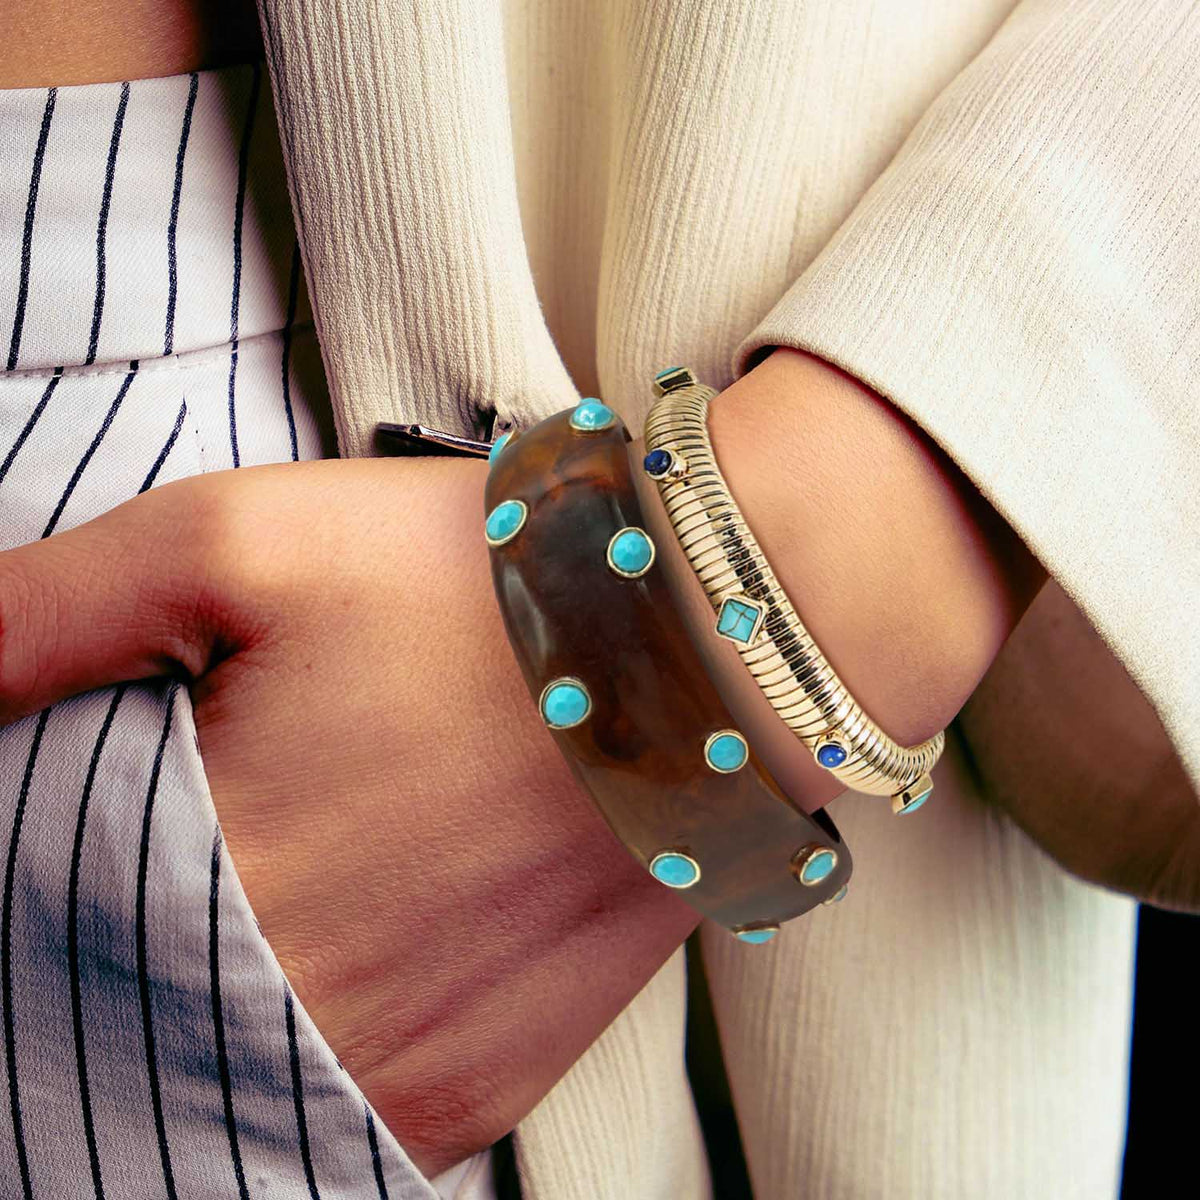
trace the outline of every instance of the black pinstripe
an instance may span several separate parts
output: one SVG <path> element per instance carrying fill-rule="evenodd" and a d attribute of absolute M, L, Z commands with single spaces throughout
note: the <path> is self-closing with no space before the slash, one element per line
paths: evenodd
<path fill-rule="evenodd" d="M 249 165 L 249 154 L 261 82 L 261 66 L 256 61 L 253 71 L 253 77 L 240 146 L 238 183 L 235 210 L 233 239 L 234 261 L 230 324 L 232 345 L 228 389 L 228 406 L 231 446 L 234 468 L 240 466 L 237 432 L 235 397 L 238 354 L 240 294 L 242 263 L 242 238 L 246 189 Z"/>
<path fill-rule="evenodd" d="M 170 453 L 181 431 L 187 411 L 186 398 L 181 403 L 172 431 L 149 472 L 138 490 L 139 494 L 149 489 L 152 485 Z"/>
<path fill-rule="evenodd" d="M 199 76 L 193 71 L 190 75 L 189 91 L 185 107 L 180 138 L 176 158 L 174 183 L 167 237 L 168 251 L 168 297 L 164 341 L 164 356 L 173 353 L 174 335 L 174 325 L 178 284 L 176 245 L 178 220 L 182 191 L 185 156 L 190 134 L 193 113 L 198 92 Z"/>
<path fill-rule="evenodd" d="M 168 1200 L 177 1200 L 177 1196 L 163 1112 L 152 1019 L 148 963 L 146 917 L 146 898 L 152 816 L 164 754 L 171 730 L 173 712 L 179 685 L 172 685 L 167 691 L 163 726 L 153 762 L 144 807 L 138 858 L 135 933 L 139 994 L 147 1068 L 159 1153 Z"/>
<path fill-rule="evenodd" d="M 285 983 L 284 992 L 285 1019 L 287 1034 L 293 1093 L 301 1156 L 311 1200 L 321 1200 L 315 1180 L 312 1163 L 303 1095 L 303 1087 L 298 1043 L 296 1035 L 293 996 L 290 986 Z"/>
<path fill-rule="evenodd" d="M 13 821 L 6 866 L 3 901 L 3 912 L 0 918 L 0 990 L 3 1002 L 5 1049 L 11 1117 L 24 1197 L 28 1200 L 33 1196 L 30 1178 L 19 1094 L 16 1061 L 13 1003 L 11 939 L 12 929 L 12 907 L 17 856 L 23 819 L 38 755 L 51 710 L 48 706 L 40 713 L 25 766 Z"/>
<path fill-rule="evenodd" d="M 47 384 L 39 401 L 0 467 L 0 483 L 2 483 L 17 455 L 40 418 L 56 388 L 62 376 L 63 368 L 59 366 Z"/>
<path fill-rule="evenodd" d="M 250 1200 L 240 1150 L 232 1097 L 232 1087 L 225 1036 L 220 983 L 219 948 L 219 892 L 222 838 L 219 826 L 214 831 L 211 855 L 209 909 L 209 953 L 211 1001 L 218 1069 L 222 1091 L 225 1122 L 233 1167 L 237 1181 L 240 1200 Z"/>
<path fill-rule="evenodd" d="M 81 983 L 79 965 L 78 910 L 79 875 L 88 806 L 101 755 L 119 705 L 128 685 L 122 684 L 116 688 L 94 746 L 79 805 L 75 831 L 68 888 L 67 927 L 67 943 L 75 1049 L 82 1114 L 94 1192 L 97 1200 L 103 1200 L 104 1194 L 91 1104 L 85 1052 Z"/>
<path fill-rule="evenodd" d="M 26 309 L 32 256 L 32 239 L 37 201 L 47 142 L 56 102 L 57 88 L 51 87 L 48 91 L 33 162 L 27 200 L 23 232 L 19 284 L 7 361 L 7 370 L 14 370 L 17 364 Z"/>
<path fill-rule="evenodd" d="M 75 469 L 50 519 L 41 536 L 45 538 L 52 534 L 70 497 L 92 457 L 108 430 L 131 385 L 138 368 L 137 362 L 133 361 L 99 429 Z"/>
<path fill-rule="evenodd" d="M 125 81 L 122 85 L 111 137 L 96 237 L 97 272 L 93 316 L 85 365 L 95 363 L 104 302 L 106 274 L 106 233 L 117 160 L 124 120 L 130 94 L 130 84 Z"/>
<path fill-rule="evenodd" d="M 388 1192 L 383 1174 L 382 1165 L 375 1129 L 374 1117 L 370 1106 L 364 1102 L 364 1107 L 368 1140 L 371 1155 L 373 1170 L 380 1200 L 388 1200 Z"/>
<path fill-rule="evenodd" d="M 298 451 L 297 434 L 290 390 L 290 359 L 293 328 L 298 304 L 301 258 L 299 242 L 295 241 L 293 251 L 289 287 L 288 307 L 283 336 L 282 363 L 282 394 L 289 431 L 291 455 L 293 461 L 298 461 Z"/>

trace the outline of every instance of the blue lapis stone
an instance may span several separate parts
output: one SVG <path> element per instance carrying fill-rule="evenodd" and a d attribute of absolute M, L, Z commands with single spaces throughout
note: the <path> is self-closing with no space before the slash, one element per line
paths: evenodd
<path fill-rule="evenodd" d="M 490 544 L 499 545 L 511 540 L 521 528 L 525 522 L 528 510 L 523 502 L 515 500 L 505 500 L 496 506 L 487 517 L 485 524 L 485 534 Z"/>
<path fill-rule="evenodd" d="M 573 410 L 570 420 L 571 426 L 578 430 L 589 432 L 598 431 L 606 428 L 614 422 L 616 413 L 596 398 L 586 398 Z"/>
<path fill-rule="evenodd" d="M 840 744 L 830 742 L 824 745 L 818 750 L 816 757 L 819 764 L 829 770 L 842 764 L 847 759 L 847 751 Z"/>
<path fill-rule="evenodd" d="M 511 431 L 503 434 L 494 441 L 489 451 L 488 458 L 489 465 L 493 464 L 512 437 Z"/>
<path fill-rule="evenodd" d="M 653 562 L 655 555 L 654 545 L 642 529 L 634 527 L 628 527 L 618 532 L 611 540 L 608 549 L 608 560 L 613 569 L 620 574 L 631 577 L 636 577 L 645 573 Z"/>
<path fill-rule="evenodd" d="M 655 856 L 649 866 L 652 875 L 660 882 L 672 888 L 686 888 L 692 886 L 700 878 L 700 870 L 698 864 L 690 856 L 676 852 L 664 852 Z"/>
<path fill-rule="evenodd" d="M 904 815 L 915 811 L 921 807 L 928 800 L 932 793 L 932 787 L 916 796 L 909 804 L 899 810 L 898 815 Z"/>
<path fill-rule="evenodd" d="M 754 605 L 735 597 L 728 597 L 723 602 L 718 612 L 716 629 L 719 634 L 741 644 L 748 644 L 756 632 L 763 611 Z"/>
<path fill-rule="evenodd" d="M 736 732 L 724 732 L 710 739 L 706 746 L 705 757 L 710 767 L 721 773 L 735 772 L 745 765 L 748 758 L 748 746 L 744 739 Z"/>
<path fill-rule="evenodd" d="M 835 868 L 837 863 L 837 857 L 834 851 L 827 849 L 822 849 L 813 853 L 805 862 L 800 872 L 801 881 L 807 885 L 815 885 L 829 876 Z"/>
<path fill-rule="evenodd" d="M 735 935 L 740 941 L 750 944 L 763 944 L 771 940 L 779 931 L 778 926 L 768 926 L 755 929 L 744 929 L 735 931 Z"/>
<path fill-rule="evenodd" d="M 584 687 L 576 681 L 568 679 L 560 679 L 549 685 L 543 693 L 541 700 L 541 710 L 544 721 L 550 728 L 559 729 L 570 728 L 582 722 L 590 712 L 591 701 Z"/>
<path fill-rule="evenodd" d="M 669 451 L 662 449 L 655 449 L 646 454 L 643 461 L 643 466 L 647 475 L 656 479 L 661 478 L 668 473 L 673 463 L 673 456 Z"/>

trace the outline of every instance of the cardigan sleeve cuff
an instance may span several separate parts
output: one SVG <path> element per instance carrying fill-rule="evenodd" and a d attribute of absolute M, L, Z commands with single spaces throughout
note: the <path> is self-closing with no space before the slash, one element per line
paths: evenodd
<path fill-rule="evenodd" d="M 928 433 L 1017 532 L 1093 625 L 1154 706 L 1195 788 L 1200 793 L 1200 650 L 1194 608 L 1200 577 L 1194 530 L 1200 527 L 1200 428 L 1194 410 L 1200 345 L 1194 289 L 1200 266 L 1195 197 L 1200 194 L 1200 144 L 1194 128 L 1196 26 L 1187 38 L 1168 20 L 1088 21 L 1085 5 L 1024 5 L 977 60 L 945 91 L 825 249 L 736 349 L 732 370 L 740 377 L 776 345 L 807 351 L 849 372 L 895 404 Z"/>

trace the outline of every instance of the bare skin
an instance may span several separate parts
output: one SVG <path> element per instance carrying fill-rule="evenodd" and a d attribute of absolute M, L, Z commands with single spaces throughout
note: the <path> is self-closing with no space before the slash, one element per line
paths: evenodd
<path fill-rule="evenodd" d="M 259 28 L 253 0 L 7 0 L 0 8 L 0 88 L 41 87 L 151 78 L 254 60 L 262 54 Z"/>

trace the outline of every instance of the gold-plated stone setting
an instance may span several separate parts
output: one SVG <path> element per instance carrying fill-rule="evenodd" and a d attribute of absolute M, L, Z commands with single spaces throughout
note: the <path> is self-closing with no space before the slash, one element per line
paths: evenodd
<path fill-rule="evenodd" d="M 488 545 L 494 548 L 505 545 L 518 535 L 525 526 L 529 515 L 528 505 L 521 499 L 508 499 L 495 506 L 489 514 L 485 523 L 485 539 Z"/>
<path fill-rule="evenodd" d="M 749 747 L 745 737 L 739 731 L 732 729 L 722 729 L 711 734 L 706 740 L 704 747 L 704 759 L 710 769 L 721 774 L 731 774 L 743 768 L 749 760 Z M 730 752 L 740 747 L 740 755 L 731 756 Z"/>
<path fill-rule="evenodd" d="M 539 697 L 538 707 L 544 721 L 551 730 L 560 731 L 570 729 L 582 724 L 591 714 L 593 706 L 590 693 L 582 680 L 571 676 L 564 676 L 553 679 L 545 685 Z"/>
<path fill-rule="evenodd" d="M 764 944 L 773 939 L 780 930 L 779 924 L 761 924 L 763 925 L 743 926 L 733 930 L 734 936 L 739 940 L 748 944 Z"/>
<path fill-rule="evenodd" d="M 892 812 L 897 815 L 912 813 L 924 805 L 931 795 L 934 786 L 931 774 L 927 772 L 921 776 L 908 787 L 893 795 L 892 800 Z"/>
<path fill-rule="evenodd" d="M 792 856 L 790 867 L 797 880 L 804 886 L 817 886 L 826 880 L 837 867 L 838 857 L 836 851 L 829 847 L 813 843 L 801 848 Z"/>
<path fill-rule="evenodd" d="M 656 547 L 653 540 L 645 530 L 635 526 L 627 526 L 615 532 L 608 544 L 606 551 L 606 562 L 610 569 L 619 576 L 626 579 L 637 579 L 646 574 L 654 564 L 656 557 Z M 621 549 L 627 545 L 646 551 L 642 556 L 631 559 L 627 553 L 623 555 Z M 635 561 L 637 565 L 629 566 L 630 561 Z"/>
<path fill-rule="evenodd" d="M 666 850 L 658 853 L 653 857 L 648 865 L 649 872 L 660 882 L 669 887 L 680 890 L 692 887 L 699 881 L 701 874 L 699 863 L 690 855 L 680 850 Z"/>
<path fill-rule="evenodd" d="M 766 607 L 746 594 L 741 592 L 724 596 L 717 610 L 715 630 L 718 635 L 743 647 L 752 645 L 759 636 L 766 618 Z"/>
<path fill-rule="evenodd" d="M 654 394 L 659 397 L 677 389 L 696 385 L 698 381 L 690 369 L 683 367 L 671 367 L 659 372 L 654 376 L 652 385 Z"/>

